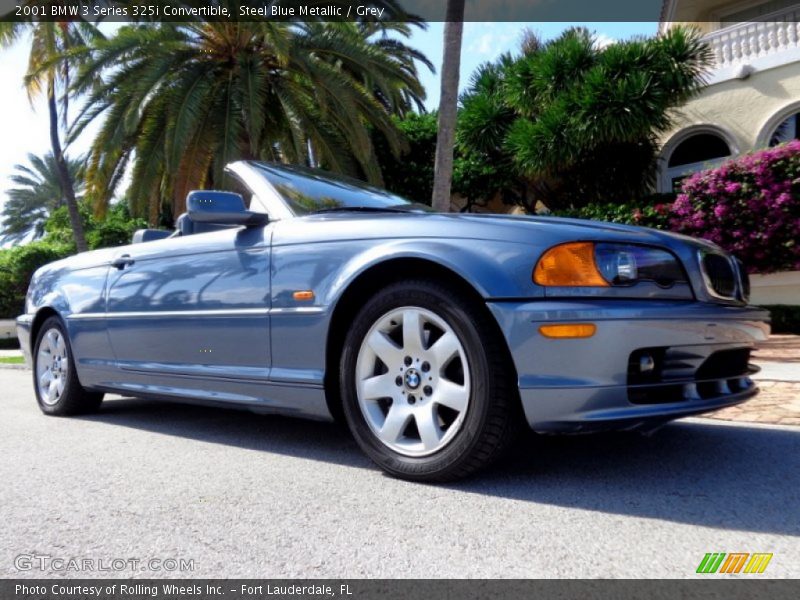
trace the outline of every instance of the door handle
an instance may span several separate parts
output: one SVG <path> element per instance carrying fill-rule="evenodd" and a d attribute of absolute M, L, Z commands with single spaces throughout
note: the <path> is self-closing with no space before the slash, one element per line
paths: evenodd
<path fill-rule="evenodd" d="M 123 269 L 127 266 L 134 265 L 135 261 L 130 255 L 126 254 L 118 257 L 112 260 L 110 264 L 118 269 Z"/>

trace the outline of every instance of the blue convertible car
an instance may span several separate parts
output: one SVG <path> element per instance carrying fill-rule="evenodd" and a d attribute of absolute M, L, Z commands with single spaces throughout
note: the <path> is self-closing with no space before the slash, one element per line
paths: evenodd
<path fill-rule="evenodd" d="M 31 281 L 24 314 L 17 321 L 21 346 L 32 361 L 36 398 L 45 414 L 66 415 L 98 409 L 105 392 L 152 398 L 214 404 L 321 419 L 342 417 L 365 452 L 388 473 L 414 480 L 446 480 L 468 475 L 500 455 L 523 423 L 539 432 L 585 432 L 608 429 L 651 429 L 675 418 L 740 403 L 756 393 L 749 357 L 754 344 L 768 335 L 767 312 L 747 305 L 748 279 L 738 262 L 709 242 L 642 228 L 565 219 L 434 213 L 389 193 L 317 171 L 255 162 L 238 162 L 228 166 L 229 191 L 192 191 L 174 232 L 139 231 L 130 246 L 87 252 L 40 268 Z"/>

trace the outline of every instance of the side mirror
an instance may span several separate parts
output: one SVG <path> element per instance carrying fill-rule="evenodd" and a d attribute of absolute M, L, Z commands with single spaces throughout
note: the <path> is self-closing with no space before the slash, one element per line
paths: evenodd
<path fill-rule="evenodd" d="M 246 209 L 243 197 L 237 193 L 211 190 L 207 191 L 197 190 L 189 193 L 187 197 L 187 213 L 192 221 L 200 223 L 209 223 L 221 225 L 243 225 L 249 227 L 253 227 L 266 224 L 269 218 L 266 214 L 253 212 Z"/>

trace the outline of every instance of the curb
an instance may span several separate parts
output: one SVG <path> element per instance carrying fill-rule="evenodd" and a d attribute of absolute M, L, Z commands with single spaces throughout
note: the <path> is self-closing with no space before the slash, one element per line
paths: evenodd
<path fill-rule="evenodd" d="M 28 366 L 24 364 L 10 364 L 0 363 L 0 369 L 15 370 L 31 370 Z"/>

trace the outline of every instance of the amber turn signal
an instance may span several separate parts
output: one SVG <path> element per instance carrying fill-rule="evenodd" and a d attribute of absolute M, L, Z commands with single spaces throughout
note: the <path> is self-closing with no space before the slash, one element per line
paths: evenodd
<path fill-rule="evenodd" d="M 590 242 L 573 242 L 559 245 L 549 249 L 541 257 L 534 270 L 533 279 L 536 284 L 544 286 L 557 287 L 608 287 L 609 283 L 603 278 L 596 265 L 594 255 L 594 244 Z"/>
<path fill-rule="evenodd" d="M 548 338 L 558 339 L 577 338 L 587 338 L 593 336 L 596 331 L 596 325 L 588 323 L 581 323 L 577 324 L 563 324 L 543 325 L 539 327 L 539 332 L 544 336 Z"/>
<path fill-rule="evenodd" d="M 308 301 L 314 299 L 314 292 L 310 290 L 303 290 L 301 291 L 294 291 L 293 296 L 294 300 L 299 301 Z"/>

